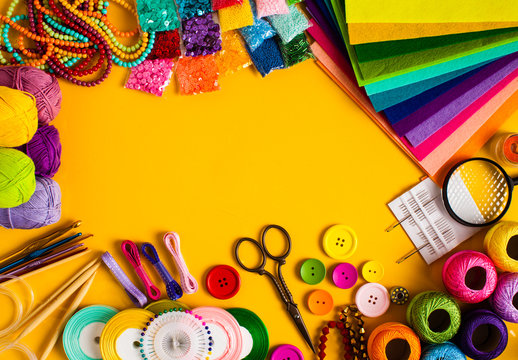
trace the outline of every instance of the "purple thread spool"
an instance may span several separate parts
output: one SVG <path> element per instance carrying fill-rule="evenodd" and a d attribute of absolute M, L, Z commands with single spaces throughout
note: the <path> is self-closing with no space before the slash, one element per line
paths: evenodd
<path fill-rule="evenodd" d="M 39 128 L 31 140 L 21 148 L 33 161 L 35 165 L 35 174 L 39 176 L 51 178 L 56 174 L 61 164 L 61 144 L 58 130 L 54 126 L 50 125 L 51 126 L 43 126 Z"/>
<path fill-rule="evenodd" d="M 508 340 L 508 331 L 506 326 L 502 319 L 492 312 L 488 310 L 479 309 L 467 313 L 462 320 L 461 326 L 459 332 L 454 340 L 465 355 L 475 360 L 490 360 L 496 358 L 505 350 Z"/>
<path fill-rule="evenodd" d="M 504 273 L 498 280 L 497 286 L 490 300 L 492 307 L 496 314 L 505 320 L 514 323 L 518 323 L 518 273 Z"/>

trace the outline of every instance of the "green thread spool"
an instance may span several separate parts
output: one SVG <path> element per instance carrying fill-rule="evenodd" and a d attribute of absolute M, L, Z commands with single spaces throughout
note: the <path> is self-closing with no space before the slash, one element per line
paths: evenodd
<path fill-rule="evenodd" d="M 242 328 L 246 329 L 252 338 L 252 346 L 248 354 L 242 353 L 241 360 L 264 360 L 268 354 L 269 346 L 269 337 L 267 329 L 265 325 L 259 317 L 253 312 L 247 309 L 241 308 L 232 308 L 227 310 L 237 321 Z M 246 338 L 248 334 L 244 334 L 244 343 L 246 343 Z"/>
<path fill-rule="evenodd" d="M 461 311 L 456 301 L 450 296 L 442 292 L 428 291 L 419 294 L 413 298 L 408 307 L 406 314 L 408 323 L 415 331 L 422 341 L 433 344 L 442 343 L 451 339 L 457 332 L 460 326 L 461 320 Z"/>
<path fill-rule="evenodd" d="M 114 308 L 102 305 L 94 305 L 83 309 L 74 314 L 65 327 L 63 335 L 63 347 L 68 359 L 79 360 L 102 360 L 99 342 L 102 331 L 106 324 L 118 311 Z"/>
<path fill-rule="evenodd" d="M 164 300 L 159 300 L 149 304 L 145 307 L 145 309 L 154 313 L 157 314 L 164 312 L 164 310 L 175 309 L 187 310 L 191 310 L 191 307 L 188 306 L 180 302 L 168 299 L 162 299 Z"/>

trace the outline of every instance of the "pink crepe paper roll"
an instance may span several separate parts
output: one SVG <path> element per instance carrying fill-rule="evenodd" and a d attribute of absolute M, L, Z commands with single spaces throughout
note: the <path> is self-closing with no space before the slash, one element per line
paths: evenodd
<path fill-rule="evenodd" d="M 451 295 L 460 301 L 468 303 L 478 303 L 490 297 L 497 285 L 497 274 L 496 269 L 491 259 L 482 253 L 468 250 L 458 252 L 452 255 L 446 262 L 443 267 L 442 276 L 443 282 L 446 288 Z"/>

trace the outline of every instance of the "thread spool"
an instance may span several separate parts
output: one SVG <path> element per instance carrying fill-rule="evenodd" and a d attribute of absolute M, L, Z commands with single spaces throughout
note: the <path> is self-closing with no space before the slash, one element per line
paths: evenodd
<path fill-rule="evenodd" d="M 18 67 L 7 66 L 0 68 L 0 86 L 4 86 L 28 92 L 34 96 L 36 100 L 36 106 L 38 110 L 38 120 L 40 125 L 45 125 L 52 121 L 57 115 L 61 108 L 62 94 L 57 79 L 41 70 L 30 66 Z"/>
<path fill-rule="evenodd" d="M 508 332 L 505 323 L 495 314 L 488 310 L 479 309 L 467 313 L 464 317 L 458 334 L 456 338 L 456 342 L 460 349 L 469 357 L 475 360 L 490 360 L 496 358 L 505 350 L 508 340 Z"/>
<path fill-rule="evenodd" d="M 485 251 L 498 269 L 509 272 L 518 272 L 518 223 L 506 221 L 507 222 L 501 222 L 492 227 L 486 234 L 484 241 L 484 247 Z"/>
<path fill-rule="evenodd" d="M 518 167 L 518 134 L 514 133 L 507 133 L 494 138 L 496 139 L 492 143 L 493 152 L 500 163 L 510 166 Z"/>
<path fill-rule="evenodd" d="M 266 358 L 269 348 L 269 335 L 266 326 L 258 316 L 253 312 L 247 309 L 241 308 L 232 308 L 227 310 L 237 321 L 241 328 L 241 332 L 243 340 L 243 348 L 239 358 L 243 360 L 263 360 Z"/>
<path fill-rule="evenodd" d="M 422 353 L 421 360 L 466 360 L 465 354 L 454 344 L 450 342 L 445 342 L 441 344 L 428 345 L 424 348 Z"/>
<path fill-rule="evenodd" d="M 497 281 L 497 274 L 495 266 L 489 257 L 479 252 L 468 250 L 458 252 L 449 257 L 443 266 L 442 275 L 443 282 L 448 292 L 456 299 L 468 303 L 478 303 L 490 297 L 496 287 Z"/>
<path fill-rule="evenodd" d="M 397 305 L 402 305 L 406 303 L 409 299 L 410 295 L 407 289 L 403 287 L 399 286 L 395 286 L 397 287 L 393 287 L 390 291 L 390 298 L 391 302 Z"/>
<path fill-rule="evenodd" d="M 457 332 L 459 328 L 461 320 L 461 314 L 460 309 L 454 298 L 442 292 L 429 291 L 423 292 L 415 296 L 410 303 L 407 309 L 406 317 L 409 324 L 423 341 L 429 343 L 441 343 L 450 340 Z"/>
<path fill-rule="evenodd" d="M 13 208 L 0 208 L 0 226 L 10 229 L 33 229 L 38 228 L 56 223 L 61 218 L 61 191 L 58 183 L 53 180 L 48 178 L 36 177 L 36 188 L 29 201 Z"/>
<path fill-rule="evenodd" d="M 100 348 L 100 337 L 106 324 L 118 311 L 112 307 L 101 305 L 95 305 L 84 308 L 73 315 L 67 323 L 63 333 L 63 347 L 68 359 L 79 360 L 102 360 Z"/>
<path fill-rule="evenodd" d="M 421 345 L 418 337 L 412 329 L 400 323 L 391 322 L 389 323 L 381 324 L 372 331 L 367 344 L 367 350 L 371 359 L 376 360 L 419 360 L 421 355 Z"/>
<path fill-rule="evenodd" d="M 35 133 L 38 127 L 37 110 L 35 100 L 31 94 L 21 91 L 0 86 L 0 147 L 17 147 L 29 142 Z"/>
<path fill-rule="evenodd" d="M 29 142 L 20 148 L 33 160 L 35 167 L 35 174 L 39 176 L 51 178 L 57 173 L 61 164 L 61 153 L 62 149 L 58 130 L 52 125 L 40 127 Z"/>
<path fill-rule="evenodd" d="M 15 149 L 5 148 L 0 148 L 0 208 L 9 208 L 18 206 L 28 201 L 34 193 L 36 186 L 35 174 L 34 173 L 35 169 L 33 161 L 25 154 Z"/>
<path fill-rule="evenodd" d="M 492 308 L 496 314 L 506 321 L 514 323 L 518 323 L 518 273 L 507 273 L 500 276 L 495 290 L 490 300 Z"/>

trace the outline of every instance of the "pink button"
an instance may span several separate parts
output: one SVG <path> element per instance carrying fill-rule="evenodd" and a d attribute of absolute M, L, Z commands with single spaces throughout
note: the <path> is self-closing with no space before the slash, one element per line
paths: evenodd
<path fill-rule="evenodd" d="M 270 359 L 273 360 L 303 360 L 304 358 L 302 352 L 296 347 L 292 345 L 286 344 L 285 345 L 281 345 L 274 350 L 272 354 Z"/>
<path fill-rule="evenodd" d="M 348 289 L 352 287 L 356 284 L 358 277 L 358 272 L 355 266 L 349 263 L 341 263 L 336 266 L 333 271 L 333 281 L 336 286 L 343 289 Z"/>
<path fill-rule="evenodd" d="M 355 297 L 355 301 L 360 312 L 367 317 L 371 317 L 372 318 L 382 316 L 388 309 L 390 304 L 390 300 L 388 292 L 386 288 L 380 284 L 376 283 L 367 283 L 358 289 Z"/>

